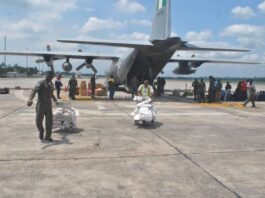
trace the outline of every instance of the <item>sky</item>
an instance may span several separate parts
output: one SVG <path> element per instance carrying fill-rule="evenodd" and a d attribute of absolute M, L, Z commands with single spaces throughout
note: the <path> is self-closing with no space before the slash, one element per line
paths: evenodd
<path fill-rule="evenodd" d="M 7 51 L 39 51 L 46 50 L 46 44 L 51 45 L 52 51 L 59 51 L 76 52 L 79 48 L 88 53 L 90 52 L 100 54 L 112 54 L 123 56 L 128 53 L 128 49 L 99 46 L 94 46 L 58 43 L 56 40 L 60 38 L 71 39 L 105 39 L 109 40 L 142 41 L 148 40 L 151 28 L 156 2 L 155 0 L 44 0 L 0 0 L 0 50 L 4 50 L 4 37 L 7 36 Z M 247 48 L 253 50 L 248 53 L 206 52 L 185 52 L 177 51 L 174 56 L 179 56 L 184 58 L 191 57 L 194 53 L 197 58 L 218 59 L 265 62 L 265 0 L 172 0 L 171 20 L 172 30 L 172 36 L 177 36 L 184 40 L 196 45 L 204 47 L 239 48 Z M 237 65 L 215 64 L 203 64 L 192 77 L 212 75 L 222 77 L 265 77 L 265 64 L 257 65 Z M 7 64 L 13 64 L 17 63 L 25 67 L 27 63 L 26 57 L 21 57 L 7 56 Z M 112 64 L 107 61 L 95 61 L 94 64 L 98 69 L 100 74 L 104 74 L 105 68 Z M 176 76 L 171 72 L 178 66 L 175 64 L 168 64 L 164 69 L 164 76 Z M 29 58 L 29 66 L 36 67 L 42 69 L 47 67 L 43 64 L 35 64 L 36 58 Z M 55 62 L 57 72 L 61 69 L 62 61 Z M 74 60 L 70 62 L 76 67 L 83 62 Z M 4 57 L 0 55 L 0 62 L 4 62 Z M 92 73 L 86 69 L 80 71 L 86 73 Z"/>

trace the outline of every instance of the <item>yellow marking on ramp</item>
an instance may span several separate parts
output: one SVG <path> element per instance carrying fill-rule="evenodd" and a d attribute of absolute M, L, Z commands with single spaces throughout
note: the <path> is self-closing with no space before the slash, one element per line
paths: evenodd
<path fill-rule="evenodd" d="M 75 99 L 78 101 L 90 101 L 91 99 L 91 97 L 89 96 L 85 96 L 75 95 Z M 68 94 L 68 92 L 61 92 L 61 99 L 64 100 L 70 100 Z"/>
<path fill-rule="evenodd" d="M 75 98 L 77 101 L 90 101 L 93 99 L 89 96 L 80 96 L 76 95 Z M 64 100 L 69 100 L 68 96 L 61 96 L 61 99 Z"/>
<path fill-rule="evenodd" d="M 198 105 L 206 107 L 217 108 L 223 107 L 228 108 L 235 108 L 242 109 L 245 107 L 242 104 L 242 102 L 224 102 L 220 103 L 198 103 Z"/>

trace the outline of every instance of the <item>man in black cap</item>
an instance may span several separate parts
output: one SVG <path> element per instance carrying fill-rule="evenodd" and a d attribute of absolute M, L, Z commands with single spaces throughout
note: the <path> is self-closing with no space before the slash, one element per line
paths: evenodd
<path fill-rule="evenodd" d="M 27 103 L 28 106 L 31 106 L 36 93 L 38 93 L 38 98 L 36 108 L 36 125 L 38 129 L 39 133 L 39 137 L 42 141 L 44 137 L 44 128 L 42 124 L 44 117 L 45 117 L 46 132 L 45 136 L 45 140 L 49 141 L 50 142 L 54 140 L 51 138 L 53 121 L 52 104 L 51 98 L 52 100 L 52 97 L 55 102 L 57 100 L 56 99 L 54 95 L 53 96 L 54 86 L 52 80 L 54 76 L 54 72 L 51 71 L 46 73 L 46 76 L 44 80 L 39 81 L 35 87 L 32 91 L 28 102 Z"/>

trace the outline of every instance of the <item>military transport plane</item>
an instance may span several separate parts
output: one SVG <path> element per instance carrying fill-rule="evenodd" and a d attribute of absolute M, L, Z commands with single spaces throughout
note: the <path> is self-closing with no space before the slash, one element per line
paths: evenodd
<path fill-rule="evenodd" d="M 53 68 L 53 61 L 64 59 L 67 61 L 62 66 L 64 70 L 68 72 L 72 70 L 72 66 L 69 59 L 83 59 L 85 62 L 75 69 L 79 70 L 83 67 L 92 68 L 96 73 L 96 69 L 93 65 L 93 60 L 109 60 L 112 62 L 108 70 L 108 75 L 112 75 L 117 85 L 126 85 L 129 89 L 133 81 L 137 80 L 141 82 L 145 79 L 149 79 L 151 82 L 162 71 L 166 64 L 171 62 L 178 63 L 178 67 L 174 71 L 175 74 L 191 74 L 195 72 L 198 67 L 205 63 L 223 63 L 246 64 L 257 64 L 252 62 L 227 61 L 225 60 L 209 60 L 205 59 L 199 60 L 194 58 L 188 59 L 172 58 L 175 52 L 180 50 L 187 51 L 218 51 L 241 52 L 246 52 L 251 51 L 246 49 L 230 49 L 208 48 L 203 48 L 193 45 L 192 45 L 178 37 L 170 37 L 171 33 L 171 0 L 157 0 L 155 16 L 154 17 L 152 26 L 152 30 L 149 41 L 143 42 L 136 42 L 100 41 L 94 40 L 90 41 L 78 40 L 70 40 L 60 39 L 59 42 L 70 43 L 96 45 L 101 45 L 105 46 L 130 48 L 132 50 L 125 57 L 121 57 L 113 55 L 95 55 L 82 52 L 67 53 L 63 52 L 53 52 L 49 51 L 41 52 L 12 52 L 2 51 L 0 54 L 12 55 L 35 56 L 39 56 L 43 57 L 42 61 L 46 61 L 47 65 Z"/>

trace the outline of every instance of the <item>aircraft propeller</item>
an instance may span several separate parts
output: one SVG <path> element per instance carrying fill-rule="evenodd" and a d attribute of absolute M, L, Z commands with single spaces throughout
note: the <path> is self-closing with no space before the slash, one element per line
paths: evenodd
<path fill-rule="evenodd" d="M 76 68 L 77 71 L 81 70 L 83 67 L 87 67 L 89 70 L 91 68 L 95 74 L 96 72 L 97 74 L 97 70 L 93 64 L 92 65 L 93 59 L 90 59 L 89 58 L 85 59 L 85 62 L 80 65 Z"/>

